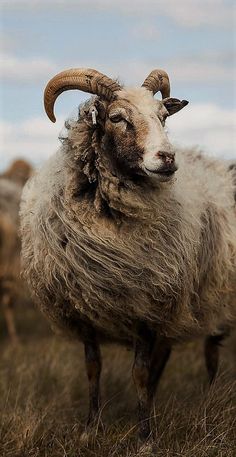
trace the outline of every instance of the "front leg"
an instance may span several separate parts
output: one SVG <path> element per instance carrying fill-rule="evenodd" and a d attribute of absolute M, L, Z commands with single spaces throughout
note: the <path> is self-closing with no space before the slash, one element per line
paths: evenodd
<path fill-rule="evenodd" d="M 89 412 L 87 422 L 87 428 L 86 432 L 82 434 L 81 440 L 85 442 L 88 440 L 88 435 L 97 424 L 98 423 L 100 403 L 100 377 L 102 365 L 100 349 L 96 333 L 92 326 L 84 326 L 83 336 L 85 359 L 86 368 L 89 386 Z"/>
<path fill-rule="evenodd" d="M 87 375 L 89 383 L 89 412 L 87 424 L 88 426 L 97 420 L 100 404 L 100 385 L 101 363 L 101 358 L 100 349 L 98 344 L 96 340 L 93 341 L 85 342 L 84 346 L 85 354 L 86 365 Z"/>
<path fill-rule="evenodd" d="M 157 338 L 152 352 L 152 357 L 150 373 L 149 384 L 150 394 L 152 399 L 154 399 L 157 387 L 163 372 L 170 356 L 171 352 L 171 345 L 169 341 L 165 338 Z"/>
<path fill-rule="evenodd" d="M 151 439 L 148 443 L 148 438 L 151 437 L 150 417 L 157 385 L 160 379 L 171 352 L 171 344 L 164 338 L 158 338 L 145 324 L 140 324 L 138 328 L 138 332 L 135 350 L 135 358 L 133 368 L 133 377 L 136 388 L 138 399 L 139 436 L 141 443 L 147 443 L 142 446 L 141 451 L 150 453 L 153 448 L 154 444 Z"/>
<path fill-rule="evenodd" d="M 135 356 L 132 374 L 137 393 L 138 401 L 139 436 L 142 443 L 147 440 L 151 434 L 150 421 L 150 416 L 152 404 L 152 398 L 150 394 L 150 387 L 149 389 L 152 353 L 155 339 L 152 333 L 145 324 L 139 324 L 137 339 L 135 347 Z"/>
<path fill-rule="evenodd" d="M 229 331 L 226 330 L 220 334 L 216 335 L 210 335 L 206 338 L 205 343 L 204 349 L 205 355 L 205 360 L 208 373 L 209 382 L 211 385 L 214 381 L 216 377 L 218 371 L 219 361 L 219 349 L 224 339 L 229 335 Z"/>

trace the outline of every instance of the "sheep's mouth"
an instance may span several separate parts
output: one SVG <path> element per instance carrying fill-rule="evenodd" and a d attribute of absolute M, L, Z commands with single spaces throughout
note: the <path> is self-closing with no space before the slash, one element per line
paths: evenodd
<path fill-rule="evenodd" d="M 174 174 L 176 170 L 168 170 L 164 171 L 156 170 L 151 170 L 147 168 L 148 171 L 152 173 L 168 177 L 173 175 Z"/>
<path fill-rule="evenodd" d="M 166 169 L 156 169 L 152 170 L 148 168 L 145 169 L 150 173 L 165 177 L 171 177 L 177 171 L 177 167 L 175 165 L 174 167 Z"/>

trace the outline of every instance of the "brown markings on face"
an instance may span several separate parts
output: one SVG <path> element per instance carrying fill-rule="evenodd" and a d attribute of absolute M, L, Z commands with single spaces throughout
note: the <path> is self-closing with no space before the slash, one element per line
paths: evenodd
<path fill-rule="evenodd" d="M 148 123 L 143 114 L 139 112 L 138 108 L 130 103 L 129 101 L 122 99 L 114 102 L 108 107 L 105 123 L 105 135 L 103 141 L 104 147 L 104 151 L 109 151 L 110 159 L 114 172 L 125 176 L 133 173 L 143 175 L 140 165 L 144 152 L 143 146 L 145 142 L 145 137 L 148 133 Z"/>

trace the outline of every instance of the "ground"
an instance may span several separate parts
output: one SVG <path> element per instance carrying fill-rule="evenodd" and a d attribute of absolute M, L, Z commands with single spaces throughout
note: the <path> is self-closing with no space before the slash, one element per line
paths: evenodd
<path fill-rule="evenodd" d="M 14 347 L 9 343 L 2 315 L 0 322 L 0 406 L 1 412 L 0 435 L 0 457 L 130 457 L 136 455 L 136 397 L 131 377 L 132 353 L 115 346 L 103 348 L 102 401 L 101 423 L 96 435 L 87 445 L 80 445 L 80 437 L 86 420 L 87 404 L 87 383 L 84 371 L 83 348 L 79 343 L 54 336 L 41 315 L 35 309 L 18 306 L 16 310 L 18 331 L 21 341 L 19 347 Z M 201 341 L 177 347 L 172 355 L 158 389 L 153 417 L 153 423 L 157 451 L 154 455 L 161 457 L 236 457 L 236 335 L 232 335 L 222 349 L 222 359 L 219 376 L 215 384 L 209 388 L 204 364 L 202 345 Z"/>

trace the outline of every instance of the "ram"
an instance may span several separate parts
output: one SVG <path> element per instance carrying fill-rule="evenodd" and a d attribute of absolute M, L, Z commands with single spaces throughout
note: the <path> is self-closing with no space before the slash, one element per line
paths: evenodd
<path fill-rule="evenodd" d="M 43 167 L 25 189 L 21 209 L 24 275 L 36 295 L 41 309 L 57 328 L 64 329 L 83 341 L 90 393 L 89 428 L 96 421 L 99 405 L 99 381 L 101 369 L 100 343 L 112 341 L 135 347 L 133 376 L 137 391 L 141 442 L 147 440 L 151 433 L 149 418 L 157 383 L 174 344 L 199 337 L 206 337 L 207 364 L 211 381 L 216 374 L 218 353 L 217 344 L 232 325 L 236 316 L 236 226 L 233 177 L 224 163 L 201 155 L 193 150 L 176 150 L 168 139 L 164 126 L 167 118 L 183 108 L 188 102 L 170 98 L 170 85 L 168 75 L 162 70 L 154 70 L 146 79 L 141 88 L 125 88 L 97 71 L 89 69 L 71 69 L 54 76 L 45 89 L 45 109 L 51 121 L 55 122 L 54 105 L 56 99 L 64 90 L 77 89 L 96 95 L 80 106 L 79 119 L 66 123 L 68 135 L 60 149 Z M 160 90 L 163 100 L 157 100 L 153 97 Z"/>
<path fill-rule="evenodd" d="M 20 249 L 19 226 L 19 209 L 21 194 L 23 186 L 30 175 L 32 171 L 31 166 L 23 160 L 15 160 L 12 164 L 0 177 L 0 303 L 4 313 L 9 335 L 13 343 L 16 343 L 18 339 L 14 321 L 13 306 L 14 302 L 19 295 L 19 291 L 22 291 L 22 281 L 20 278 Z"/>

